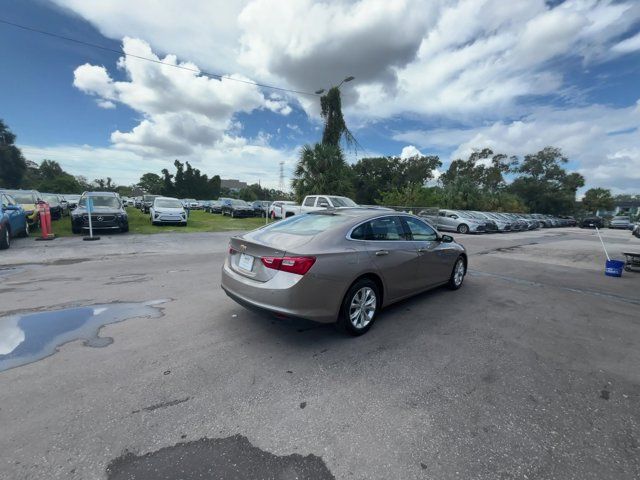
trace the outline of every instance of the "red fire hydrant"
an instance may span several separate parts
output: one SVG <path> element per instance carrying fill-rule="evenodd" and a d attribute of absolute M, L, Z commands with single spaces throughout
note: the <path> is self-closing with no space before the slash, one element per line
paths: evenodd
<path fill-rule="evenodd" d="M 41 232 L 41 236 L 35 240 L 51 240 L 55 238 L 55 236 L 52 231 L 51 224 L 51 217 L 49 204 L 42 201 L 38 203 L 38 215 L 40 226 Z"/>

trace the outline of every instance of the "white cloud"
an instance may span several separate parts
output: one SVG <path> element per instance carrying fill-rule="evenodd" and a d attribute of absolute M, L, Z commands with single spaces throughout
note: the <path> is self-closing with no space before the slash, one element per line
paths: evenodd
<path fill-rule="evenodd" d="M 161 59 L 155 55 L 148 44 L 142 40 L 125 37 L 123 47 L 124 53 L 163 61 L 168 66 L 147 62 L 131 56 L 122 57 L 117 64 L 127 75 L 128 81 L 113 81 L 104 67 L 86 64 L 78 67 L 74 73 L 74 85 L 85 93 L 98 96 L 101 108 L 113 108 L 118 101 L 143 114 L 143 120 L 129 132 L 114 131 L 110 136 L 115 148 L 132 150 L 142 155 L 170 154 L 175 155 L 188 155 L 198 146 L 212 147 L 222 142 L 234 141 L 227 133 L 234 128 L 233 116 L 238 112 L 250 112 L 259 108 L 265 108 L 284 115 L 290 113 L 291 109 L 285 100 L 275 94 L 266 99 L 257 86 L 225 79 L 221 81 L 197 74 L 197 65 L 178 62 L 174 55 L 168 55 Z M 169 65 L 182 66 L 192 70 L 174 68 Z M 231 78 L 246 79 L 233 74 Z"/>
<path fill-rule="evenodd" d="M 411 158 L 417 156 L 421 156 L 422 152 L 413 145 L 409 145 L 404 147 L 403 148 L 400 155 L 401 160 L 402 159 L 406 159 Z"/>
<path fill-rule="evenodd" d="M 640 50 L 640 33 L 637 34 L 618 43 L 613 46 L 612 49 L 615 52 L 624 54 L 634 52 Z"/>
<path fill-rule="evenodd" d="M 618 109 L 599 105 L 561 110 L 546 108 L 538 108 L 531 114 L 519 120 L 511 121 L 498 121 L 486 126 L 462 129 L 439 129 L 428 131 L 409 131 L 394 135 L 395 140 L 413 142 L 424 148 L 433 148 L 452 151 L 451 158 L 466 158 L 474 149 L 488 147 L 497 152 L 518 155 L 533 153 L 549 145 L 560 147 L 577 166 L 576 170 L 585 176 L 588 186 L 601 186 L 610 187 L 617 191 L 636 191 L 640 182 L 640 151 L 637 140 L 640 129 L 640 102 L 632 107 Z"/>

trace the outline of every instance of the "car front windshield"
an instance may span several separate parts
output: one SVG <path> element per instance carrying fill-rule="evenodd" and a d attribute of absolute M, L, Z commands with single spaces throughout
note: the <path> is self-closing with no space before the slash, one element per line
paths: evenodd
<path fill-rule="evenodd" d="M 630 221 L 630 217 L 624 216 L 616 216 L 612 219 L 614 220 L 623 221 Z"/>
<path fill-rule="evenodd" d="M 80 196 L 81 195 L 68 195 L 64 198 L 68 201 L 76 202 L 79 200 Z"/>
<path fill-rule="evenodd" d="M 316 235 L 338 225 L 349 222 L 352 218 L 343 215 L 319 214 L 304 214 L 290 217 L 287 219 L 270 225 L 264 229 L 271 232 L 286 233 L 294 235 L 307 236 L 311 236 Z"/>
<path fill-rule="evenodd" d="M 329 197 L 334 207 L 356 207 L 358 206 L 355 202 L 348 198 L 344 197 L 331 196 L 333 197 Z"/>
<path fill-rule="evenodd" d="M 170 199 L 159 199 L 155 201 L 155 207 L 158 208 L 183 208 L 183 207 L 182 203 L 178 200 Z"/>
<path fill-rule="evenodd" d="M 47 194 L 43 195 L 43 200 L 44 200 L 49 203 L 59 203 L 59 200 L 57 196 L 55 195 L 50 195 Z"/>
<path fill-rule="evenodd" d="M 104 207 L 119 208 L 120 204 L 117 198 L 113 196 L 108 196 L 92 195 L 91 197 L 94 207 Z M 81 198 L 79 202 L 79 206 L 86 207 L 87 196 Z"/>
<path fill-rule="evenodd" d="M 15 192 L 8 192 L 14 199 L 18 204 L 35 204 L 36 200 L 34 195 L 30 192 L 17 192 L 13 191 Z"/>
<path fill-rule="evenodd" d="M 248 204 L 246 201 L 242 200 L 232 200 L 232 205 L 237 206 L 248 206 Z"/>

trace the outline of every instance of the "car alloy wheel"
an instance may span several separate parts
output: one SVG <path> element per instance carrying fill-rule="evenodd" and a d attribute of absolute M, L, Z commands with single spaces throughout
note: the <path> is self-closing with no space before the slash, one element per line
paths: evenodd
<path fill-rule="evenodd" d="M 449 282 L 449 287 L 454 290 L 459 289 L 462 285 L 466 271 L 465 261 L 462 257 L 458 257 L 454 265 L 451 276 Z"/>
<path fill-rule="evenodd" d="M 458 226 L 457 231 L 462 234 L 466 234 L 469 232 L 469 228 L 467 225 L 463 224 L 462 224 Z"/>
<path fill-rule="evenodd" d="M 349 311 L 349 319 L 354 328 L 359 329 L 367 327 L 374 318 L 377 306 L 377 299 L 375 293 L 371 287 L 363 287 L 356 291 L 351 300 Z"/>

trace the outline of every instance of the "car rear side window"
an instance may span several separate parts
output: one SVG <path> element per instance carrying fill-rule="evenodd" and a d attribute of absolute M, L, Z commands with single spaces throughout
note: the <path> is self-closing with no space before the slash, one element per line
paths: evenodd
<path fill-rule="evenodd" d="M 310 214 L 305 214 L 301 215 L 295 215 L 289 218 L 265 227 L 266 230 L 297 235 L 315 235 L 322 232 L 351 220 L 349 217 L 338 215 Z"/>
<path fill-rule="evenodd" d="M 316 197 L 314 196 L 309 196 L 311 197 L 307 197 L 304 202 L 304 206 L 313 207 L 315 204 Z"/>
<path fill-rule="evenodd" d="M 380 241 L 392 241 L 405 240 L 405 235 L 403 227 L 398 217 L 391 217 L 383 217 L 371 220 L 362 224 L 354 229 L 351 234 L 351 239 L 359 240 Z"/>
<path fill-rule="evenodd" d="M 425 223 L 417 219 L 409 217 L 403 217 L 411 234 L 411 239 L 415 241 L 435 241 L 437 238 L 437 234 L 435 230 Z"/>

